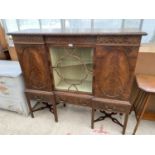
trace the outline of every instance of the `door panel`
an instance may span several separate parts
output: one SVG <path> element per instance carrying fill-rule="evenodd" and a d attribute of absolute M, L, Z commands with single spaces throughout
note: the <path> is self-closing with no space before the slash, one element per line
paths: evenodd
<path fill-rule="evenodd" d="M 47 52 L 45 49 L 44 45 L 16 45 L 16 48 L 18 56 L 22 69 L 24 75 L 24 79 L 26 84 L 26 88 L 31 89 L 41 90 L 46 91 L 51 91 L 52 89 L 51 75 L 50 68 L 48 63 L 48 59 Z"/>
<path fill-rule="evenodd" d="M 136 62 L 138 51 L 138 47 L 134 47 L 126 46 L 127 47 L 119 46 L 97 46 L 95 56 L 95 82 L 95 86 L 94 95 L 98 97 L 110 98 L 113 99 L 113 98 L 117 99 L 128 100 L 130 95 L 130 91 L 132 84 Z"/>

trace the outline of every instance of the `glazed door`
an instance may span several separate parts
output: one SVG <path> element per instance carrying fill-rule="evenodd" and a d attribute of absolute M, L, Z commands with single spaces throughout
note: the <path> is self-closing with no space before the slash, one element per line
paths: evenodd
<path fill-rule="evenodd" d="M 134 73 L 137 57 L 139 47 L 137 46 L 98 46 L 96 47 L 95 58 L 95 69 L 94 74 L 95 78 L 94 83 L 94 95 L 97 97 L 102 97 L 106 98 L 124 100 L 128 100 L 130 96 L 130 94 Z"/>
<path fill-rule="evenodd" d="M 23 73 L 26 86 L 27 89 L 32 89 L 46 91 L 51 91 L 52 89 L 52 84 L 51 73 L 48 58 L 48 54 L 44 45 L 24 45 L 19 44 L 15 45 L 20 63 Z"/>
<path fill-rule="evenodd" d="M 71 92 L 76 92 L 92 94 L 92 74 L 93 60 L 92 62 L 93 56 L 93 48 L 79 47 L 74 47 L 70 48 L 66 47 L 51 47 L 49 48 L 51 59 L 53 72 L 54 78 L 54 89 L 57 90 Z"/>

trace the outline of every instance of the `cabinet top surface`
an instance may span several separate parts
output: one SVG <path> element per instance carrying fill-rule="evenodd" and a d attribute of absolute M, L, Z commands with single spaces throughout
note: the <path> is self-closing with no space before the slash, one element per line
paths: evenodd
<path fill-rule="evenodd" d="M 38 30 L 31 29 L 27 30 L 24 30 L 16 32 L 10 32 L 6 34 L 11 35 L 49 35 L 54 36 L 59 35 L 57 36 L 62 35 L 88 35 L 92 36 L 99 35 L 147 35 L 147 33 L 140 31 L 139 31 L 135 29 L 127 29 L 123 30 L 119 29 L 115 30 L 109 30 L 93 29 L 95 30 L 89 29 L 73 29 L 57 30 Z"/>

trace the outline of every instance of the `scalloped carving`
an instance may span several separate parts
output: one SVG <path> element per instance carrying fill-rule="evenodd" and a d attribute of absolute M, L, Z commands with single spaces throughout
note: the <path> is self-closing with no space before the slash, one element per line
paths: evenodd
<path fill-rule="evenodd" d="M 91 37 L 83 36 L 85 37 L 81 36 L 68 36 L 70 37 L 66 36 L 49 36 L 48 38 L 48 35 L 45 39 L 45 42 L 49 44 L 71 44 L 69 43 L 76 44 L 91 44 L 91 45 L 96 43 L 96 37 Z"/>
<path fill-rule="evenodd" d="M 27 35 L 25 36 L 13 36 L 13 39 L 14 43 L 19 44 L 20 43 L 24 44 L 23 43 L 35 44 L 33 43 L 38 44 L 43 44 L 44 42 L 43 37 L 41 36 L 33 36 L 29 35 L 31 36 Z"/>
<path fill-rule="evenodd" d="M 97 44 L 130 44 L 128 45 L 133 44 L 139 45 L 140 43 L 141 37 L 139 36 L 104 36 L 102 37 L 98 36 L 97 39 Z"/>

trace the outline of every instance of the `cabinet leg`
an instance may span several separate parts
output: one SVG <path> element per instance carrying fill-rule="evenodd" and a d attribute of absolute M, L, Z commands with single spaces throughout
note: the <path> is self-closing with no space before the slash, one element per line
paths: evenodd
<path fill-rule="evenodd" d="M 92 108 L 91 119 L 91 128 L 94 129 L 94 120 L 95 110 L 96 109 Z"/>
<path fill-rule="evenodd" d="M 55 119 L 55 122 L 58 122 L 58 118 L 57 111 L 56 103 L 54 97 L 52 95 L 52 99 L 53 111 Z"/>
<path fill-rule="evenodd" d="M 56 105 L 55 104 L 53 105 L 54 111 L 55 122 L 58 122 L 58 118 Z"/>
<path fill-rule="evenodd" d="M 125 114 L 124 124 L 123 129 L 123 130 L 122 134 L 125 135 L 127 125 L 128 121 L 128 115 L 130 114 Z"/>
<path fill-rule="evenodd" d="M 30 100 L 26 94 L 26 96 L 28 105 L 30 113 L 32 118 L 34 118 L 33 110 L 32 109 L 31 105 Z"/>

